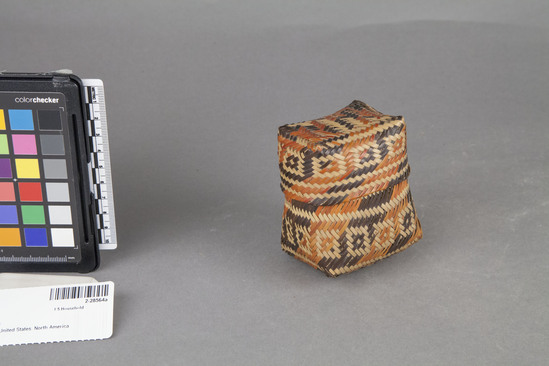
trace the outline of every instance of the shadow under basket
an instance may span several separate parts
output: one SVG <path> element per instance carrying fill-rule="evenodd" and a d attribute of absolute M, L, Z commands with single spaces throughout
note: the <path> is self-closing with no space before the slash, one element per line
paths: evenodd
<path fill-rule="evenodd" d="M 410 171 L 406 149 L 406 127 L 403 117 L 385 115 L 360 101 L 354 101 L 350 105 L 331 115 L 319 119 L 281 126 L 278 133 L 278 147 L 281 188 L 285 197 L 285 203 L 282 224 L 282 250 L 332 277 L 351 272 L 407 248 L 422 237 L 422 231 L 414 206 L 408 183 Z"/>

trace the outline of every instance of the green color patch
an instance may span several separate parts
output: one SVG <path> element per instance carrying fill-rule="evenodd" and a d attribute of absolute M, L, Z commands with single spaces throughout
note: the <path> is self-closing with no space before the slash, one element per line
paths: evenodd
<path fill-rule="evenodd" d="M 45 219 L 44 210 L 43 206 L 39 205 L 23 205 L 21 206 L 23 222 L 25 224 L 41 225 L 45 224 Z"/>
<path fill-rule="evenodd" d="M 4 155 L 9 154 L 9 149 L 8 144 L 7 135 L 2 134 L 1 136 L 0 134 L 0 154 Z"/>

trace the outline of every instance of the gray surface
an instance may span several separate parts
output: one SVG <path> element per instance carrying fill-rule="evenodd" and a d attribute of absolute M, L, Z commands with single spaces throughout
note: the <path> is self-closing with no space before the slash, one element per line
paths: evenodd
<path fill-rule="evenodd" d="M 64 155 L 65 152 L 63 135 L 40 135 L 41 151 L 43 155 Z"/>
<path fill-rule="evenodd" d="M 68 183 L 62 182 L 45 182 L 46 190 L 47 202 L 69 202 L 70 200 L 69 190 Z"/>
<path fill-rule="evenodd" d="M 0 11 L 1 67 L 13 71 L 40 71 L 70 67 L 83 77 L 100 77 L 106 83 L 120 249 L 102 255 L 102 267 L 93 275 L 99 280 L 113 280 L 117 285 L 114 337 L 104 341 L 0 348 L 2 365 L 64 364 L 69 365 L 133 364 L 138 365 L 299 365 L 430 364 L 543 365 L 549 356 L 548 233 L 549 205 L 548 126 L 549 56 L 548 2 L 544 1 L 409 2 L 387 1 L 371 4 L 349 1 L 221 2 L 216 1 L 135 3 L 131 2 L 3 2 Z M 276 126 L 323 116 L 358 98 L 386 113 L 404 115 L 407 120 L 412 191 L 424 229 L 424 239 L 406 251 L 358 272 L 332 280 L 281 252 L 279 240 L 283 199 L 277 183 Z"/>
<path fill-rule="evenodd" d="M 66 159 L 43 159 L 44 173 L 44 177 L 48 179 L 67 179 L 67 174 Z"/>

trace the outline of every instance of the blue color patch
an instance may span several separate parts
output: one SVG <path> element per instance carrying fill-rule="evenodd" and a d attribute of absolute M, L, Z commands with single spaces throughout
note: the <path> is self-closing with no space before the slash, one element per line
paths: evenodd
<path fill-rule="evenodd" d="M 10 126 L 12 130 L 34 130 L 34 126 L 33 119 L 32 110 L 13 110 L 11 109 L 8 111 L 9 117 Z"/>
<path fill-rule="evenodd" d="M 17 209 L 15 205 L 0 205 L 0 224 L 18 224 L 18 220 Z"/>
<path fill-rule="evenodd" d="M 44 228 L 24 228 L 25 238 L 25 242 L 27 247 L 47 247 L 48 245 L 46 229 Z"/>

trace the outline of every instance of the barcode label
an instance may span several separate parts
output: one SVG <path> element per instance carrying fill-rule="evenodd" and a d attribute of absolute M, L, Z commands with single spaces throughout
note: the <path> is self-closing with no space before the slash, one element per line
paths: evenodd
<path fill-rule="evenodd" d="M 78 286 L 71 287 L 55 288 L 50 289 L 50 301 L 55 300 L 77 299 L 88 298 L 107 297 L 109 294 L 109 284 L 104 284 L 100 285 Z"/>
<path fill-rule="evenodd" d="M 9 345 L 103 339 L 111 337 L 113 330 L 113 311 L 115 284 L 110 281 L 105 282 L 59 282 L 53 286 L 26 287 L 0 290 L 0 346 Z"/>

